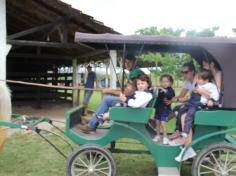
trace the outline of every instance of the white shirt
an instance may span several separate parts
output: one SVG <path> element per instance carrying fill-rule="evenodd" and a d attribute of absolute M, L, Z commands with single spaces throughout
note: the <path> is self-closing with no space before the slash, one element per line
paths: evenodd
<path fill-rule="evenodd" d="M 216 85 L 210 82 L 202 85 L 198 85 L 198 87 L 203 89 L 209 92 L 210 92 L 210 98 L 216 101 L 220 100 L 219 99 L 219 92 Z M 200 103 L 201 102 L 203 104 L 207 104 L 208 100 L 206 97 L 202 96 L 201 97 Z"/>
<path fill-rule="evenodd" d="M 134 94 L 135 99 L 129 99 L 128 102 L 128 106 L 133 108 L 137 108 L 146 107 L 148 103 L 149 103 L 152 98 L 152 94 L 148 92 L 142 91 L 135 91 L 135 96 Z"/>
<path fill-rule="evenodd" d="M 194 80 L 193 82 L 186 80 L 185 79 L 183 86 L 183 88 L 188 90 L 191 91 L 192 91 L 192 90 L 195 86 L 196 85 L 196 81 Z"/>

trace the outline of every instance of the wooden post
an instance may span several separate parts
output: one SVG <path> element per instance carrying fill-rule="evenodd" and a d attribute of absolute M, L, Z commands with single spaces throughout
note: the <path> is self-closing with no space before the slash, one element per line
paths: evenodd
<path fill-rule="evenodd" d="M 109 85 L 109 78 L 108 67 L 108 63 L 106 63 L 106 72 L 105 85 L 106 89 Z"/>
<path fill-rule="evenodd" d="M 0 78 L 1 80 L 5 80 L 6 78 L 6 56 L 10 49 L 10 45 L 6 45 L 6 2 L 5 0 L 1 0 L 0 3 L 0 27 L 1 25 L 0 32 L 0 51 L 1 49 L 0 56 Z M 7 121 L 11 120 L 9 119 L 11 112 L 11 102 L 9 90 L 6 88 L 5 83 L 1 82 L 0 83 L 0 95 L 1 99 L 0 104 L 0 121 Z M 2 130 L 6 127 L 1 127 L 0 125 L 0 153 L 1 153 L 5 140 L 5 139 L 7 136 L 7 130 Z"/>
<path fill-rule="evenodd" d="M 110 54 L 109 52 L 111 58 L 110 61 L 110 86 L 111 88 L 115 88 L 117 87 L 116 84 L 117 83 L 116 70 L 115 70 L 117 66 L 117 54 L 116 50 L 110 50 Z"/>
<path fill-rule="evenodd" d="M 73 59 L 72 63 L 73 67 L 73 86 L 78 86 L 78 68 L 77 59 Z M 79 90 L 73 90 L 73 105 L 74 107 L 79 105 Z"/>
<path fill-rule="evenodd" d="M 0 56 L 0 78 L 1 80 L 5 80 L 6 78 L 6 57 L 7 53 L 6 36 L 6 2 L 5 0 L 1 0 L 0 3 L 0 27 L 1 25 L 0 32 L 0 51 L 1 49 Z"/>

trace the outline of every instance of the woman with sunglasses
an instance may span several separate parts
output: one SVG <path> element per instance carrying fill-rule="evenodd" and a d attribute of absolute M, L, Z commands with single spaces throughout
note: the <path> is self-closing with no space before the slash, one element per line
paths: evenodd
<path fill-rule="evenodd" d="M 166 105 L 167 104 L 170 104 L 172 102 L 178 103 L 177 102 L 183 103 L 188 101 L 189 99 L 189 97 L 187 95 L 188 93 L 192 91 L 192 90 L 195 86 L 196 82 L 196 72 L 195 67 L 193 63 L 194 62 L 187 62 L 189 63 L 185 63 L 182 68 L 182 72 L 184 79 L 185 80 L 182 88 L 179 95 L 174 97 L 173 97 L 171 101 L 165 100 Z"/>
<path fill-rule="evenodd" d="M 188 101 L 190 97 L 186 95 L 193 90 L 191 89 L 194 89 L 196 84 L 196 70 L 194 65 L 193 62 L 187 62 L 189 63 L 185 63 L 182 68 L 182 72 L 184 79 L 185 80 L 182 88 L 180 92 L 179 96 L 177 96 L 173 97 L 171 101 L 172 102 L 179 103 L 184 103 L 188 102 Z M 181 126 L 181 121 L 177 120 L 176 122 L 176 126 L 175 133 L 170 136 L 169 137 L 170 140 L 173 140 L 179 137 L 181 133 L 180 132 L 182 127 Z M 174 111 L 177 112 L 181 109 L 182 106 L 177 106 Z M 165 100 L 167 104 L 170 103 L 170 101 Z"/>

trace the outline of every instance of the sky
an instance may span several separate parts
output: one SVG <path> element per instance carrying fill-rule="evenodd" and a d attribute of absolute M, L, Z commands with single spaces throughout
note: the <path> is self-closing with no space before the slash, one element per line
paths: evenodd
<path fill-rule="evenodd" d="M 174 29 L 183 29 L 186 31 L 195 29 L 195 30 L 199 31 L 205 28 L 210 28 L 214 26 L 218 26 L 221 28 L 215 33 L 219 36 L 226 36 L 230 37 L 235 36 L 232 31 L 232 28 L 236 28 L 236 0 L 61 0 L 71 5 L 75 8 L 80 10 L 84 13 L 93 16 L 97 20 L 102 22 L 106 25 L 121 33 L 126 35 L 130 34 L 134 34 L 136 30 L 147 27 L 155 26 L 159 29 L 165 27 L 171 27 Z"/>

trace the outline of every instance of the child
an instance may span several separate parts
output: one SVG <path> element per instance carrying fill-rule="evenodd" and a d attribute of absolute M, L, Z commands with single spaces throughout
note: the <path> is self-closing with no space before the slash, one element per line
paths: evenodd
<path fill-rule="evenodd" d="M 186 112 L 186 116 L 183 131 L 180 138 L 179 138 L 174 142 L 177 144 L 181 145 L 190 143 L 192 141 L 188 141 L 192 138 L 189 137 L 189 133 L 192 127 L 192 125 L 196 111 L 204 107 L 206 107 L 209 100 L 218 101 L 219 99 L 219 92 L 215 84 L 211 83 L 210 81 L 212 77 L 212 75 L 211 71 L 204 69 L 202 71 L 198 73 L 197 83 L 195 87 L 192 91 L 191 96 L 189 101 L 182 110 L 178 112 L 178 115 L 177 120 L 180 120 L 181 116 Z"/>
<path fill-rule="evenodd" d="M 166 105 L 164 102 L 164 100 L 171 100 L 175 95 L 175 93 L 172 87 L 173 81 L 173 79 L 171 75 L 165 74 L 160 77 L 160 82 L 161 86 L 159 92 L 157 100 L 155 107 L 156 111 L 155 117 L 156 121 L 156 135 L 153 139 L 154 142 L 158 142 L 160 139 L 160 132 L 162 127 L 163 133 L 163 144 L 167 145 L 169 141 L 167 135 L 167 125 L 168 117 L 171 111 L 171 104 Z"/>
<path fill-rule="evenodd" d="M 128 107 L 137 108 L 146 107 L 152 98 L 152 94 L 149 91 L 150 86 L 151 88 L 151 83 L 150 79 L 147 75 L 143 74 L 142 74 L 135 80 L 136 88 L 137 89 L 134 93 L 134 94 L 129 96 L 125 96 L 125 94 L 120 94 L 120 100 L 124 106 Z M 108 112 L 103 115 L 103 119 L 104 121 L 109 119 L 109 114 Z"/>
<path fill-rule="evenodd" d="M 135 81 L 136 89 L 137 89 L 134 93 L 129 95 L 125 94 L 121 94 L 120 97 L 120 102 L 124 104 L 126 106 L 135 108 L 144 107 L 147 105 L 152 98 L 152 94 L 147 90 L 151 87 L 151 82 L 149 77 L 147 75 L 143 74 L 142 73 Z M 89 126 L 81 126 L 80 124 L 79 128 L 82 132 L 86 133 L 95 132 L 96 129 L 99 124 L 100 123 L 96 123 L 96 125 L 94 129 L 89 129 Z M 109 118 L 109 114 L 107 113 L 106 112 L 103 116 L 102 121 L 108 120 Z M 88 125 L 90 123 L 89 121 Z"/>

